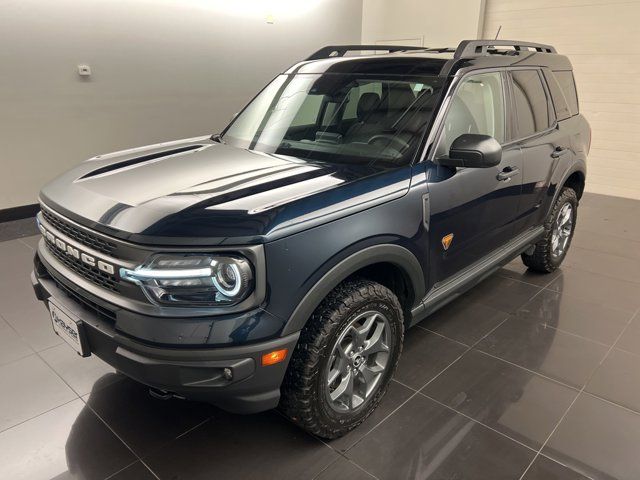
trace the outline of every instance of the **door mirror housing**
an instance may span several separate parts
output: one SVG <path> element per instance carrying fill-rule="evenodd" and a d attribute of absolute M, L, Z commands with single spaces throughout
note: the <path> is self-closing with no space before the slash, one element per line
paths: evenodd
<path fill-rule="evenodd" d="M 487 168 L 495 166 L 501 162 L 502 148 L 499 142 L 491 136 L 478 134 L 463 134 L 455 139 L 451 145 L 448 157 L 438 159 L 439 164 L 452 167 Z"/>

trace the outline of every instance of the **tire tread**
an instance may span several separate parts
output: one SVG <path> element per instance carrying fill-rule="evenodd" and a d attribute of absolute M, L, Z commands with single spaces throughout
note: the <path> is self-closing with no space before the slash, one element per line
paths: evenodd
<path fill-rule="evenodd" d="M 280 410 L 295 423 L 306 431 L 323 438 L 331 439 L 341 436 L 361 423 L 372 413 L 387 389 L 388 384 L 381 387 L 369 404 L 366 414 L 354 422 L 339 428 L 332 428 L 319 422 L 316 386 L 316 377 L 322 373 L 320 368 L 325 350 L 329 347 L 329 339 L 338 328 L 345 317 L 357 305 L 372 299 L 385 301 L 393 305 L 399 314 L 402 323 L 402 308 L 397 298 L 387 287 L 366 279 L 356 279 L 341 283 L 326 297 L 310 318 L 302 332 L 298 343 L 293 353 L 283 382 Z M 403 332 L 401 327 L 398 354 L 391 369 L 395 370 L 402 346 Z"/>

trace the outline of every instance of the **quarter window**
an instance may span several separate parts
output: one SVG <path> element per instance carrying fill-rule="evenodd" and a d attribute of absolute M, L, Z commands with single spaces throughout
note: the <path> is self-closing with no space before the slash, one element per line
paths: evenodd
<path fill-rule="evenodd" d="M 569 106 L 572 115 L 577 114 L 579 110 L 578 107 L 578 102 L 576 88 L 573 73 L 570 71 L 555 71 L 554 74 L 564 94 Z"/>
<path fill-rule="evenodd" d="M 518 133 L 520 138 L 526 137 L 538 132 L 546 130 L 550 125 L 550 121 L 547 97 L 540 76 L 536 70 L 525 70 L 521 71 L 514 71 L 511 73 L 513 81 L 513 92 L 515 105 Z"/>
<path fill-rule="evenodd" d="M 452 99 L 444 124 L 436 154 L 439 157 L 448 155 L 450 147 L 454 140 L 460 136 L 468 133 L 489 135 L 495 138 L 498 142 L 503 143 L 505 139 L 505 116 L 502 75 L 498 72 L 470 76 L 462 81 Z"/>
<path fill-rule="evenodd" d="M 558 121 L 564 120 L 570 117 L 572 114 L 570 110 L 565 96 L 554 74 L 549 70 L 544 70 L 543 73 L 552 98 L 555 109 L 556 116 Z"/>

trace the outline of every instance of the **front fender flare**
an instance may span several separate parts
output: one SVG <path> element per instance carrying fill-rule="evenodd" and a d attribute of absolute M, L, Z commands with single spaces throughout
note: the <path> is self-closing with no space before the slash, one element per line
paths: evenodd
<path fill-rule="evenodd" d="M 285 336 L 302 329 L 313 312 L 327 295 L 339 284 L 351 275 L 361 269 L 370 265 L 383 262 L 393 264 L 401 269 L 407 277 L 411 284 L 414 292 L 414 307 L 420 303 L 425 293 L 425 284 L 423 270 L 418 260 L 410 251 L 403 247 L 391 244 L 382 244 L 365 248 L 339 262 L 320 278 L 306 294 L 291 315 L 281 335 Z"/>

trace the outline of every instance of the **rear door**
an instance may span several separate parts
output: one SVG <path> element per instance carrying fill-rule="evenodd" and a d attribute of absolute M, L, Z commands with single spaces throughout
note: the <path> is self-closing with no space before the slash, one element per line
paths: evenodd
<path fill-rule="evenodd" d="M 516 142 L 520 147 L 523 155 L 522 190 L 518 204 L 518 220 L 515 226 L 515 235 L 533 226 L 542 224 L 550 201 L 549 195 L 554 193 L 549 189 L 553 171 L 562 157 L 571 155 L 571 139 L 558 125 L 549 89 L 540 69 L 516 69 L 508 71 L 511 96 L 512 114 Z"/>
<path fill-rule="evenodd" d="M 459 136 L 466 133 L 475 133 L 489 135 L 497 139 L 503 146 L 502 160 L 499 165 L 489 168 L 454 168 L 438 166 L 429 170 L 428 175 L 431 218 L 430 231 L 430 283 L 440 282 L 482 258 L 511 239 L 517 215 L 518 198 L 520 193 L 522 160 L 519 145 L 508 141 L 510 136 L 507 112 L 505 73 L 500 71 L 470 74 L 460 81 L 451 99 L 443 122 L 434 156 L 435 164 L 438 157 L 447 155 L 451 143 Z M 449 235 L 454 236 L 448 245 L 446 240 Z"/>

